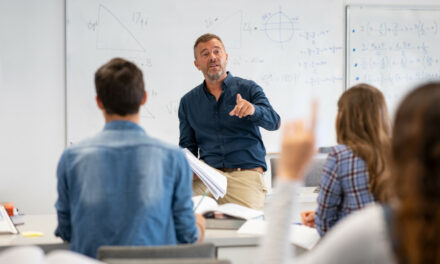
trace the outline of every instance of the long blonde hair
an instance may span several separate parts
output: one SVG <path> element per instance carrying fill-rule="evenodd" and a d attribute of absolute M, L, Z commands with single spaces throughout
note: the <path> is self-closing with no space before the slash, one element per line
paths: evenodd
<path fill-rule="evenodd" d="M 382 191 L 378 183 L 380 176 L 384 174 L 387 170 L 387 161 L 390 150 L 390 122 L 384 96 L 377 88 L 367 84 L 359 84 L 349 89 L 343 93 L 338 102 L 338 115 L 336 125 L 337 142 L 348 146 L 353 152 L 357 156 L 363 159 L 367 164 L 369 175 L 369 188 L 376 200 L 380 200 L 380 196 Z"/>

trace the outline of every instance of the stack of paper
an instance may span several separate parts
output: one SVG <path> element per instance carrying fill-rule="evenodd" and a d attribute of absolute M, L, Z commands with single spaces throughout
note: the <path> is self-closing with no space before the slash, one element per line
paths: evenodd
<path fill-rule="evenodd" d="M 184 149 L 185 154 L 193 171 L 207 187 L 210 193 L 217 199 L 220 197 L 224 197 L 226 193 L 227 184 L 227 180 L 225 176 L 220 173 L 205 163 L 202 162 L 195 157 L 188 149 Z"/>

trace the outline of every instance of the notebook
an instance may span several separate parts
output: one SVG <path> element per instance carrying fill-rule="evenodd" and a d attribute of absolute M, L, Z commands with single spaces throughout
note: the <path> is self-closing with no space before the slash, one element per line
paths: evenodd
<path fill-rule="evenodd" d="M 0 234 L 18 234 L 18 230 L 16 229 L 14 224 L 12 223 L 11 219 L 8 214 L 6 210 L 3 205 L 0 205 Z"/>

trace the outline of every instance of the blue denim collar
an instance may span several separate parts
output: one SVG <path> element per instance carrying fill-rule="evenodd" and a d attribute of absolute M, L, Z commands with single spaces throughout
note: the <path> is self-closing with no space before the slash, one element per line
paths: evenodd
<path fill-rule="evenodd" d="M 142 127 L 135 123 L 130 121 L 120 120 L 114 120 L 116 121 L 111 121 L 106 123 L 104 129 L 105 130 L 135 130 L 144 131 L 144 129 Z"/>

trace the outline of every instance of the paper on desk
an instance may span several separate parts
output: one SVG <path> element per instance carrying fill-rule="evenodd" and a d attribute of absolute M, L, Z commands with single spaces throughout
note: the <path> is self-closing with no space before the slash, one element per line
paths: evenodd
<path fill-rule="evenodd" d="M 227 181 L 226 177 L 205 163 L 197 159 L 188 149 L 184 149 L 184 152 L 191 167 L 194 173 L 197 174 L 200 179 L 205 185 L 208 189 L 211 194 L 217 199 L 220 197 L 224 197 L 226 193 L 227 185 Z"/>
<path fill-rule="evenodd" d="M 309 250 L 313 248 L 317 243 L 321 239 L 316 229 L 301 225 L 292 224 L 289 236 L 289 241 L 293 244 Z M 259 220 L 253 219 L 245 222 L 237 232 L 237 233 L 242 234 L 246 234 L 257 235 L 261 236 L 265 234 L 267 223 L 263 220 Z"/>

